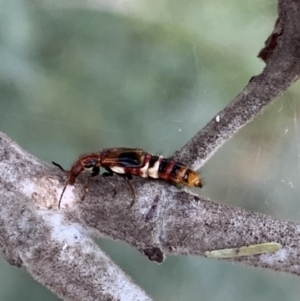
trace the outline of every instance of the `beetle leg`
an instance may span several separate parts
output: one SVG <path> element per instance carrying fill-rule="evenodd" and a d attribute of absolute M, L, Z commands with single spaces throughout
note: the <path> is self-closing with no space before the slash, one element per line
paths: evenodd
<path fill-rule="evenodd" d="M 112 185 L 113 189 L 113 198 L 114 198 L 117 192 L 114 184 L 110 181 L 108 181 L 110 180 L 106 178 L 109 177 L 110 177 L 114 175 L 112 171 L 108 169 L 107 170 L 106 168 L 107 172 L 104 172 L 102 175 L 103 177 L 107 179 L 108 182 Z"/>
<path fill-rule="evenodd" d="M 128 174 L 130 175 L 126 175 L 125 178 L 126 181 L 132 193 L 133 197 L 133 198 L 128 208 L 130 208 L 134 205 L 136 197 L 134 189 L 130 181 L 132 179 L 132 175 Z"/>
<path fill-rule="evenodd" d="M 86 183 L 84 187 L 84 192 L 81 198 L 82 202 L 84 200 L 86 195 L 88 191 L 88 187 L 92 178 L 100 174 L 100 167 L 97 166 L 93 168 L 92 171 L 91 175 L 88 178 Z"/>
<path fill-rule="evenodd" d="M 131 208 L 133 205 L 135 201 L 136 197 L 134 189 L 130 181 L 132 179 L 132 175 L 130 174 L 118 174 L 119 176 L 124 177 L 130 189 L 133 196 L 133 198 L 128 208 Z M 114 175 L 114 173 L 108 168 L 104 168 L 108 171 L 102 174 L 102 176 L 106 178 Z M 115 186 L 112 182 L 108 180 L 108 182 L 112 185 L 114 189 L 114 194 L 113 196 L 114 198 L 117 192 Z"/>

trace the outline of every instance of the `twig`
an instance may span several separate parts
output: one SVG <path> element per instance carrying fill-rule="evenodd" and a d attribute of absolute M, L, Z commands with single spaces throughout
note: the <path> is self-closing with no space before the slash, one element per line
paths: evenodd
<path fill-rule="evenodd" d="M 283 0 L 279 2 L 278 10 L 279 16 L 273 32 L 268 40 L 264 49 L 260 52 L 260 56 L 268 63 L 261 74 L 252 78 L 242 92 L 226 107 L 220 112 L 200 131 L 179 151 L 173 156 L 196 170 L 203 166 L 212 155 L 239 130 L 260 113 L 277 98 L 283 94 L 289 86 L 299 78 L 300 74 L 300 2 L 297 0 Z"/>

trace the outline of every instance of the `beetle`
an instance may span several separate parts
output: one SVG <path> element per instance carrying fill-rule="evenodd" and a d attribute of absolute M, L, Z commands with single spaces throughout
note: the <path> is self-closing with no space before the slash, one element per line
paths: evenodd
<path fill-rule="evenodd" d="M 68 174 L 65 184 L 58 203 L 58 208 L 60 208 L 61 201 L 67 185 L 73 185 L 80 174 L 85 171 L 90 171 L 91 175 L 90 178 L 100 174 L 100 168 L 107 170 L 101 175 L 105 177 L 112 176 L 116 174 L 125 178 L 130 188 L 134 198 L 130 205 L 131 208 L 134 203 L 135 197 L 134 189 L 129 181 L 134 176 L 139 176 L 144 178 L 161 179 L 176 184 L 181 184 L 190 187 L 202 187 L 203 185 L 202 181 L 198 173 L 192 170 L 185 165 L 170 158 L 165 158 L 148 153 L 141 149 L 133 148 L 108 148 L 97 153 L 93 153 L 81 156 L 72 166 L 68 172 L 57 163 L 53 162 L 52 163 Z"/>

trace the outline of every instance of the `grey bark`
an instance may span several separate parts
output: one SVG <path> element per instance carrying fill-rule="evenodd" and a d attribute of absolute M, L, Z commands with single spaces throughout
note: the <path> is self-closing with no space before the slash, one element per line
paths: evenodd
<path fill-rule="evenodd" d="M 151 300 L 90 240 L 90 235 L 107 237 L 127 242 L 155 261 L 161 262 L 166 254 L 193 254 L 202 256 L 205 251 L 238 247 L 246 245 L 273 241 L 281 244 L 283 248 L 274 254 L 267 254 L 231 259 L 246 264 L 300 275 L 299 259 L 300 255 L 300 225 L 292 222 L 280 221 L 264 215 L 226 206 L 192 194 L 186 190 L 178 190 L 166 183 L 135 179 L 134 184 L 137 195 L 137 202 L 131 209 L 127 209 L 132 197 L 123 179 L 115 177 L 114 180 L 118 193 L 114 198 L 111 186 L 101 177 L 94 179 L 85 200 L 81 201 L 82 189 L 86 179 L 83 175 L 74 186 L 67 187 L 62 203 L 62 210 L 58 210 L 57 205 L 65 177 L 60 171 L 40 161 L 23 150 L 5 135 L 0 134 L 0 245 L 7 260 L 17 266 L 25 266 L 34 277 L 65 300 L 139 300 Z M 300 76 L 300 0 L 281 0 L 279 4 L 279 16 L 273 32 L 261 56 L 266 62 L 266 66 L 261 74 L 253 78 L 241 93 L 221 112 L 180 151 L 176 154 L 176 158 L 197 169 L 205 163 L 221 145 L 277 98 Z"/>

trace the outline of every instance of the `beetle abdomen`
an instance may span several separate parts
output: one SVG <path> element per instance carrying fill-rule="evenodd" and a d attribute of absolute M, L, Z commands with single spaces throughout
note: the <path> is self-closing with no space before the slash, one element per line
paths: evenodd
<path fill-rule="evenodd" d="M 124 168 L 122 173 L 129 174 L 146 178 L 160 179 L 187 186 L 192 187 L 202 187 L 202 182 L 199 175 L 194 171 L 190 169 L 185 165 L 181 163 L 177 162 L 172 159 L 164 158 L 161 156 L 157 156 L 146 153 L 144 155 L 144 161 L 142 166 L 138 167 L 134 166 L 130 167 L 128 166 Z M 116 172 L 116 168 L 115 171 L 112 166 L 112 170 Z"/>

